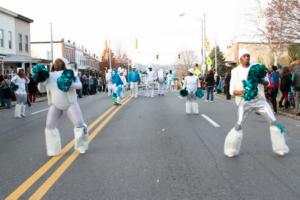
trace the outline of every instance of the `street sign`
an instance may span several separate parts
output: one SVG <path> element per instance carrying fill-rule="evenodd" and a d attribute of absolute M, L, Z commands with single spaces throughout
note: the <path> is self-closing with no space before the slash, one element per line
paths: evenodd
<path fill-rule="evenodd" d="M 206 64 L 210 66 L 212 65 L 212 61 L 210 57 L 207 57 Z"/>
<path fill-rule="evenodd" d="M 194 74 L 197 76 L 200 76 L 201 74 L 201 70 L 199 68 L 195 68 Z"/>

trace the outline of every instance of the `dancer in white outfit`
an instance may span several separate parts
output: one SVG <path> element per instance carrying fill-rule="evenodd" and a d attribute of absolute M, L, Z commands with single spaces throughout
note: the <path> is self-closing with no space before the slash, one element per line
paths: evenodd
<path fill-rule="evenodd" d="M 15 118 L 21 118 L 26 116 L 26 107 L 27 99 L 26 84 L 27 84 L 31 81 L 26 77 L 24 69 L 20 68 L 18 68 L 17 71 L 17 75 L 16 75 L 11 79 L 11 83 L 15 85 L 16 85 L 17 89 L 15 91 L 15 95 L 17 103 L 16 102 L 15 111 L 15 115 L 14 113 Z"/>
<path fill-rule="evenodd" d="M 164 91 L 165 87 L 164 89 L 165 78 L 163 69 L 159 69 L 158 74 L 157 72 L 158 78 L 158 91 L 159 89 L 158 94 L 160 96 L 164 96 Z"/>
<path fill-rule="evenodd" d="M 264 91 L 264 87 L 261 83 L 255 90 L 258 89 L 257 96 L 253 99 L 246 99 L 245 92 L 243 85 L 243 81 L 248 79 L 249 72 L 254 65 L 251 66 L 250 61 L 250 53 L 245 49 L 241 49 L 239 53 L 241 65 L 232 70 L 232 74 L 230 84 L 230 93 L 235 96 L 238 107 L 238 119 L 235 126 L 231 129 L 227 136 L 225 140 L 224 149 L 224 154 L 229 157 L 234 157 L 239 154 L 240 148 L 242 141 L 243 135 L 243 131 L 242 127 L 248 115 L 253 111 L 259 112 L 263 116 L 267 119 L 270 125 L 270 133 L 272 145 L 273 150 L 275 154 L 282 156 L 289 152 L 289 148 L 286 143 L 285 138 L 286 133 L 284 129 L 281 125 L 277 124 L 276 119 L 272 110 L 265 98 Z M 265 84 L 268 84 L 267 79 L 261 79 L 260 81 Z"/>
<path fill-rule="evenodd" d="M 108 96 L 111 96 L 113 92 L 112 76 L 112 74 L 111 76 L 112 70 L 110 69 L 108 69 L 105 75 L 106 85 L 108 93 Z"/>
<path fill-rule="evenodd" d="M 77 99 L 76 89 L 82 89 L 82 83 L 76 75 L 72 82 L 68 84 L 67 90 L 63 91 L 59 86 L 58 81 L 62 76 L 68 65 L 68 61 L 64 58 L 60 58 L 56 60 L 52 70 L 51 70 L 49 78 L 45 81 L 38 84 L 39 91 L 44 92 L 46 91 L 48 99 L 49 109 L 47 116 L 45 133 L 46 139 L 47 156 L 53 156 L 58 155 L 61 151 L 61 140 L 59 131 L 57 128 L 60 119 L 64 111 L 66 112 L 70 120 L 74 124 L 75 149 L 79 151 L 81 154 L 85 153 L 88 149 L 88 136 L 87 127 L 83 119 L 82 113 L 78 104 Z"/>
<path fill-rule="evenodd" d="M 189 75 L 185 77 L 184 82 L 184 87 L 188 92 L 188 94 L 186 104 L 186 114 L 199 114 L 199 110 L 198 105 L 197 98 L 195 93 L 200 86 L 200 83 L 198 77 L 194 75 L 194 71 L 191 67 L 188 71 Z"/>
<path fill-rule="evenodd" d="M 146 95 L 144 96 L 153 98 L 154 96 L 155 84 L 156 78 L 157 80 L 157 75 L 155 71 L 152 70 L 152 67 L 149 67 L 148 70 L 146 78 Z"/>

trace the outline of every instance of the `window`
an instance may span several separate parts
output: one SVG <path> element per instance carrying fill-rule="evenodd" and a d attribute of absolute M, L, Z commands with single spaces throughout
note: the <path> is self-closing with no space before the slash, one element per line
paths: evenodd
<path fill-rule="evenodd" d="M 22 34 L 19 34 L 19 51 L 22 51 L 23 50 L 22 39 Z"/>
<path fill-rule="evenodd" d="M 8 31 L 8 35 L 9 39 L 8 37 L 9 41 L 8 39 L 8 45 L 9 49 L 12 49 L 12 32 L 10 31 Z"/>
<path fill-rule="evenodd" d="M 29 38 L 27 34 L 25 37 L 25 51 L 28 52 L 29 50 Z"/>
<path fill-rule="evenodd" d="M 0 29 L 0 47 L 4 47 L 4 30 L 2 29 Z"/>

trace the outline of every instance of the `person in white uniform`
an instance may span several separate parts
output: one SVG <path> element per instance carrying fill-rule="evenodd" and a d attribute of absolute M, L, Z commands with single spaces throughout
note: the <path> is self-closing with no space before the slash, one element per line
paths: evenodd
<path fill-rule="evenodd" d="M 54 156 L 58 155 L 61 151 L 61 140 L 59 131 L 57 127 L 63 113 L 63 111 L 67 113 L 68 117 L 74 126 L 74 131 L 75 143 L 74 148 L 82 154 L 88 150 L 88 143 L 89 145 L 87 126 L 84 121 L 81 110 L 77 101 L 77 97 L 76 90 L 81 89 L 82 85 L 78 77 L 76 76 L 76 81 L 72 82 L 69 86 L 69 91 L 62 91 L 58 86 L 57 80 L 61 77 L 62 73 L 67 69 L 68 64 L 68 60 L 64 58 L 56 59 L 53 67 L 47 80 L 43 82 L 38 84 L 38 88 L 40 92 L 47 92 L 49 108 L 47 116 L 45 132 L 47 155 L 50 156 Z"/>
<path fill-rule="evenodd" d="M 260 84 L 258 86 L 258 94 L 254 99 L 246 101 L 244 96 L 245 92 L 243 85 L 243 80 L 247 80 L 250 68 L 254 65 L 250 65 L 250 52 L 246 49 L 241 49 L 239 53 L 240 57 L 240 65 L 232 70 L 230 85 L 230 94 L 235 96 L 235 100 L 238 107 L 238 119 L 234 127 L 231 129 L 226 137 L 224 145 L 224 154 L 228 157 L 234 157 L 239 154 L 243 136 L 243 129 L 242 129 L 248 115 L 253 111 L 255 111 L 259 113 L 267 119 L 270 125 L 270 135 L 272 144 L 273 152 L 278 155 L 283 156 L 289 152 L 289 148 L 286 143 L 285 138 L 286 133 L 284 129 L 278 123 L 277 125 L 276 119 L 272 110 L 265 98 L 264 91 L 264 85 Z M 262 82 L 266 85 L 269 83 L 266 77 Z"/>
<path fill-rule="evenodd" d="M 153 71 L 152 67 L 149 67 L 147 72 L 146 81 L 146 95 L 144 96 L 153 98 L 154 97 L 155 83 L 156 79 L 157 81 L 157 73 L 154 71 Z"/>
<path fill-rule="evenodd" d="M 128 86 L 128 85 L 125 73 L 126 71 L 125 69 L 119 68 L 118 70 L 122 81 L 123 83 L 122 91 L 121 96 L 121 98 L 124 98 L 126 89 Z"/>
<path fill-rule="evenodd" d="M 200 86 L 199 78 L 198 77 L 194 75 L 194 69 L 192 68 L 191 67 L 188 71 L 188 76 L 185 77 L 184 82 L 184 86 L 183 86 L 188 92 L 188 94 L 186 102 L 186 114 L 199 114 L 199 110 L 198 105 L 197 98 L 195 94 L 195 93 Z"/>
<path fill-rule="evenodd" d="M 111 96 L 113 92 L 112 76 L 112 70 L 110 69 L 108 69 L 105 75 L 106 84 L 108 95 L 109 96 Z"/>
<path fill-rule="evenodd" d="M 27 84 L 31 81 L 26 77 L 24 69 L 20 68 L 18 68 L 17 71 L 17 75 L 16 75 L 11 79 L 11 83 L 13 83 L 18 88 L 13 92 L 15 93 L 16 101 L 15 112 L 14 114 L 15 118 L 21 118 L 26 116 L 26 107 L 27 99 L 26 84 Z"/>
<path fill-rule="evenodd" d="M 157 74 L 158 76 L 158 95 L 160 96 L 164 96 L 164 89 L 165 85 L 164 87 L 165 78 L 163 69 L 159 69 Z"/>

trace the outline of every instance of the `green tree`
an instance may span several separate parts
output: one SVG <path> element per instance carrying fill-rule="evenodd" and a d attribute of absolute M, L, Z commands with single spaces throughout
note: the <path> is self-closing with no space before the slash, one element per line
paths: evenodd
<path fill-rule="evenodd" d="M 217 71 L 218 75 L 224 76 L 226 71 L 226 67 L 224 63 L 225 59 L 223 54 L 220 50 L 219 46 L 217 46 L 213 48 L 209 55 L 210 59 L 211 57 L 212 63 L 212 69 L 215 70 L 215 49 L 216 49 L 217 65 Z"/>
<path fill-rule="evenodd" d="M 288 53 L 290 62 L 297 60 L 299 60 L 300 58 L 300 46 L 298 45 L 291 45 L 288 49 Z"/>

